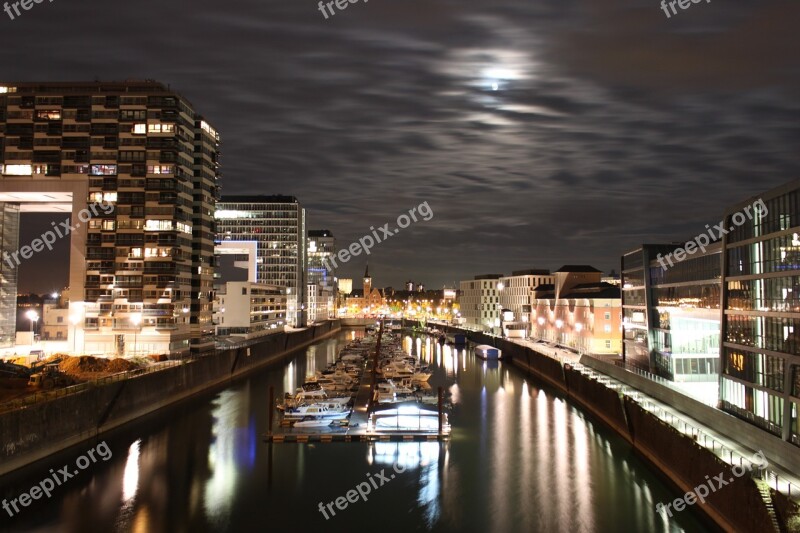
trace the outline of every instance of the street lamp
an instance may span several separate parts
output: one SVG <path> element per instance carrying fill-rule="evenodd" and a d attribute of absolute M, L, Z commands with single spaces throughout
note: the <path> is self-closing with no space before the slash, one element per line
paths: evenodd
<path fill-rule="evenodd" d="M 130 320 L 134 327 L 134 356 L 136 355 L 137 349 L 137 336 L 139 324 L 140 324 L 143 316 L 139 313 L 135 313 L 131 315 Z"/>
<path fill-rule="evenodd" d="M 35 335 L 34 323 L 38 320 L 39 316 L 37 312 L 34 310 L 30 310 L 26 312 L 25 316 L 30 320 L 31 326 L 31 333 Z"/>
<path fill-rule="evenodd" d="M 76 353 L 76 343 L 77 329 L 77 325 L 80 321 L 80 317 L 76 315 L 71 315 L 69 319 L 73 326 L 73 353 Z"/>

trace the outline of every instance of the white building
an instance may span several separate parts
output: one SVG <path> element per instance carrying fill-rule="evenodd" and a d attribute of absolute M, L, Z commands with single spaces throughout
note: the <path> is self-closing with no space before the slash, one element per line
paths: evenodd
<path fill-rule="evenodd" d="M 294 196 L 227 196 L 217 202 L 216 218 L 218 240 L 224 244 L 230 241 L 253 241 L 257 243 L 256 282 L 287 288 L 288 325 L 303 327 L 306 321 L 307 249 L 306 244 L 305 211 Z"/>
<path fill-rule="evenodd" d="M 502 274 L 477 275 L 474 280 L 460 281 L 460 288 L 459 307 L 464 326 L 485 331 L 499 331 L 500 323 L 500 304 L 498 288 Z"/>
<path fill-rule="evenodd" d="M 511 312 L 502 317 L 502 327 L 506 336 L 519 337 L 528 337 L 530 330 L 531 314 L 535 306 L 534 290 L 538 287 L 544 285 L 552 285 L 554 281 L 554 276 L 550 274 L 549 270 L 531 269 L 532 270 L 514 271 L 511 276 L 502 277 L 498 286 L 499 302 L 502 308 Z"/>
<path fill-rule="evenodd" d="M 43 312 L 41 331 L 40 335 L 42 340 L 52 340 L 67 341 L 70 335 L 70 311 L 67 306 L 54 303 L 44 303 L 42 310 Z"/>
<path fill-rule="evenodd" d="M 333 317 L 335 306 L 335 293 L 330 289 L 317 284 L 308 284 L 307 303 L 308 301 L 308 323 L 319 322 L 325 321 Z"/>
<path fill-rule="evenodd" d="M 228 282 L 217 286 L 217 296 L 214 302 L 213 313 L 216 335 L 221 336 L 235 336 L 248 339 L 284 330 L 287 318 L 287 296 L 283 287 L 251 282 Z"/>

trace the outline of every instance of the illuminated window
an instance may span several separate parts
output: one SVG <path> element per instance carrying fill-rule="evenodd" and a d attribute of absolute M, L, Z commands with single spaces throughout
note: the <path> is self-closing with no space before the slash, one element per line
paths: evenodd
<path fill-rule="evenodd" d="M 174 167 L 171 165 L 148 165 L 147 170 L 147 174 L 172 174 Z"/>
<path fill-rule="evenodd" d="M 109 164 L 98 164 L 90 166 L 90 175 L 117 175 L 117 165 Z"/>
<path fill-rule="evenodd" d="M 611 327 L 610 325 L 606 325 L 604 326 L 604 330 L 606 333 L 610 333 L 612 328 Z"/>
<path fill-rule="evenodd" d="M 131 247 L 129 256 L 132 258 L 141 258 L 142 256 L 142 248 L 136 248 L 132 248 Z"/>
<path fill-rule="evenodd" d="M 171 220 L 147 220 L 145 224 L 145 230 L 150 231 L 169 231 L 174 229 L 173 224 Z"/>
<path fill-rule="evenodd" d="M 107 203 L 112 202 L 116 202 L 117 200 L 117 192 L 107 192 L 102 194 L 102 200 Z"/>
<path fill-rule="evenodd" d="M 32 165 L 14 164 L 5 165 L 4 171 L 4 175 L 13 176 L 28 176 L 32 175 L 33 170 Z"/>
<path fill-rule="evenodd" d="M 178 230 L 184 233 L 191 235 L 192 233 L 192 227 L 189 225 L 182 222 L 177 222 L 176 225 Z"/>
<path fill-rule="evenodd" d="M 132 132 L 134 134 L 146 134 L 147 129 L 147 125 L 142 123 L 138 123 L 133 125 Z"/>
<path fill-rule="evenodd" d="M 101 225 L 101 221 L 96 219 L 90 219 L 89 222 L 89 228 L 92 229 L 100 229 Z"/>
<path fill-rule="evenodd" d="M 101 192 L 94 192 L 89 194 L 89 202 L 95 203 L 99 203 L 102 202 L 103 197 L 103 193 Z"/>
<path fill-rule="evenodd" d="M 102 226 L 102 230 L 113 231 L 116 229 L 116 221 L 112 219 L 108 219 L 110 220 L 103 220 Z"/>
<path fill-rule="evenodd" d="M 173 133 L 175 128 L 175 124 L 148 124 L 148 133 Z"/>
<path fill-rule="evenodd" d="M 40 119 L 53 120 L 61 120 L 62 116 L 61 111 L 57 109 L 51 110 L 36 110 L 36 117 Z"/>

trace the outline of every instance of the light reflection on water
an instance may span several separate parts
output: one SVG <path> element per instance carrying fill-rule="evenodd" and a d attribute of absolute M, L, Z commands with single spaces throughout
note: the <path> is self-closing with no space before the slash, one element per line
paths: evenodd
<path fill-rule="evenodd" d="M 379 523 L 388 531 L 654 531 L 705 530 L 688 511 L 667 521 L 655 515 L 655 503 L 676 497 L 654 476 L 616 435 L 597 425 L 563 399 L 544 390 L 503 361 L 490 366 L 469 351 L 406 335 L 402 347 L 433 365 L 432 387 L 445 386 L 451 394 L 453 435 L 450 442 L 348 444 L 266 445 L 260 437 L 266 432 L 269 386 L 274 386 L 276 396 L 295 389 L 306 373 L 332 362 L 344 342 L 344 334 L 338 340 L 324 341 L 280 368 L 258 374 L 209 397 L 183 405 L 109 440 L 113 459 L 86 472 L 60 489 L 44 506 L 20 517 L 20 529 L 31 531 L 263 531 L 267 529 L 342 531 L 374 530 Z M 381 468 L 390 469 L 396 463 L 407 470 L 365 502 L 355 504 L 327 522 L 316 509 L 319 502 L 332 502 Z M 15 497 L 45 475 L 46 467 L 31 468 L 28 478 L 7 489 L 5 497 Z M 75 460 L 74 454 L 54 460 L 61 465 Z"/>

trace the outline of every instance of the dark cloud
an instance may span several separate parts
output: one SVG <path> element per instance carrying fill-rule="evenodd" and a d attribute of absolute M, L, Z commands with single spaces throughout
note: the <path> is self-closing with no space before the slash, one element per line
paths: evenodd
<path fill-rule="evenodd" d="M 473 0 L 375 0 L 359 2 L 325 21 L 313 0 L 170 1 L 142 0 L 131 3 L 61 1 L 39 4 L 16 21 L 0 20 L 1 63 L 4 79 L 55 80 L 155 78 L 182 92 L 220 130 L 223 140 L 223 191 L 294 194 L 308 207 L 308 226 L 331 228 L 343 246 L 426 200 L 436 214 L 432 221 L 415 224 L 374 249 L 370 262 L 378 283 L 398 285 L 410 276 L 435 287 L 484 272 L 588 262 L 602 269 L 618 268 L 619 255 L 639 243 L 688 238 L 719 217 L 725 206 L 799 176 L 800 111 L 797 24 L 800 6 L 790 1 L 700 3 L 667 20 L 655 0 Z M 364 265 L 361 256 L 342 268 L 342 275 L 359 277 Z"/>

